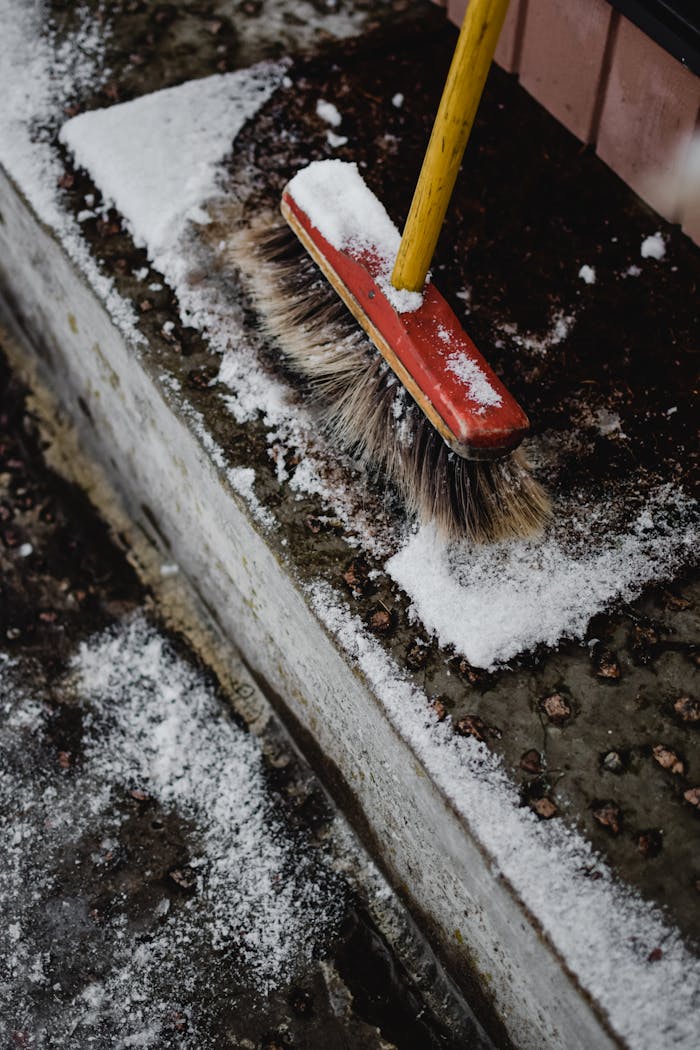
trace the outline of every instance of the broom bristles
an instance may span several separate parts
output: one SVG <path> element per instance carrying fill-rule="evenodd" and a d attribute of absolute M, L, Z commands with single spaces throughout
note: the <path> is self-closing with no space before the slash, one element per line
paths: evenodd
<path fill-rule="evenodd" d="M 244 275 L 266 334 L 280 347 L 291 370 L 308 381 L 323 429 L 364 466 L 390 480 L 399 492 L 409 514 L 434 525 L 449 539 L 465 538 L 480 543 L 531 536 L 541 530 L 550 513 L 550 503 L 542 486 L 533 477 L 522 448 L 494 461 L 471 461 L 453 453 L 412 399 L 284 221 L 270 214 L 238 232 L 230 242 L 235 264 Z"/>

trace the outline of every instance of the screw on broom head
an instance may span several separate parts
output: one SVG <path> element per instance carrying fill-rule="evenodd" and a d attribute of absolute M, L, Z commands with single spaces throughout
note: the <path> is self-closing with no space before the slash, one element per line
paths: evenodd
<path fill-rule="evenodd" d="M 527 536 L 540 530 L 550 511 L 547 496 L 532 475 L 520 448 L 498 458 L 471 460 L 456 454 L 387 364 L 287 225 L 268 214 L 237 235 L 232 245 L 235 262 L 245 275 L 265 330 L 282 351 L 289 368 L 309 382 L 323 429 L 370 470 L 378 473 L 397 487 L 409 513 L 424 521 L 433 521 L 448 538 L 466 538 L 479 543 Z M 505 451 L 513 445 L 506 440 Z"/>

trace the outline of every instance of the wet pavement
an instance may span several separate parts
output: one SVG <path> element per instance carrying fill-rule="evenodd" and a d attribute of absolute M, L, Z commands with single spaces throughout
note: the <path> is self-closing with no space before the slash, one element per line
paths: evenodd
<path fill-rule="evenodd" d="M 129 565 L 121 538 L 110 534 L 81 493 L 46 468 L 41 440 L 22 388 L 0 358 L 0 668 L 1 672 L 0 761 L 0 912 L 6 934 L 0 959 L 0 999 L 5 1045 L 21 1047 L 196 1047 L 415 1048 L 486 1047 L 459 1004 L 443 1002 L 442 1018 L 425 1001 L 441 986 L 428 955 L 420 981 L 413 981 L 361 899 L 366 890 L 345 873 L 366 863 L 348 840 L 334 832 L 334 811 L 317 783 L 271 726 L 262 745 L 249 734 L 211 673 L 179 637 L 163 625 L 156 602 Z"/>

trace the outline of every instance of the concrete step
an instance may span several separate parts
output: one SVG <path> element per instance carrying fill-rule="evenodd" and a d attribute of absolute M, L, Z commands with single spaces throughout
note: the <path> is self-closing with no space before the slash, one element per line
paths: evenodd
<path fill-rule="evenodd" d="M 423 532 L 412 536 L 395 505 L 317 435 L 303 400 L 269 372 L 269 356 L 235 272 L 214 264 L 210 230 L 146 256 L 115 213 L 75 220 L 110 187 L 69 168 L 66 194 L 51 210 L 10 154 L 0 181 L 1 278 L 7 318 L 23 332 L 28 363 L 77 427 L 83 454 L 102 463 L 128 514 L 179 569 L 219 634 L 238 645 L 252 673 L 490 1026 L 497 1045 L 564 1047 L 694 1045 L 700 985 L 692 944 L 700 922 L 696 881 L 692 683 L 698 585 L 694 576 L 667 586 L 691 556 L 692 504 L 665 483 L 690 481 L 690 461 L 677 454 L 686 417 L 688 289 L 697 275 L 698 255 L 667 226 L 659 234 L 629 195 L 501 76 L 486 96 L 478 157 L 513 171 L 504 130 L 526 126 L 554 159 L 531 156 L 525 188 L 545 179 L 554 227 L 573 248 L 570 266 L 552 246 L 535 257 L 517 323 L 503 313 L 503 284 L 535 247 L 529 224 L 483 273 L 474 323 L 519 348 L 509 379 L 528 393 L 546 432 L 534 449 L 551 474 L 563 524 L 591 528 L 591 559 L 570 557 L 563 591 L 546 591 L 536 615 L 509 603 L 509 589 L 549 571 L 537 549 L 505 552 L 504 588 L 481 611 L 458 573 L 487 571 L 489 553 L 455 567 L 437 607 L 416 564 L 443 581 L 445 552 Z M 406 155 L 418 156 L 452 37 L 434 11 L 417 32 L 410 25 L 394 50 L 373 36 L 260 76 L 273 94 L 239 135 L 213 215 L 219 225 L 270 204 L 284 168 L 335 148 L 314 105 L 335 87 L 355 156 L 369 165 L 384 200 L 404 198 L 413 175 L 393 158 L 399 131 Z M 646 327 L 673 327 L 672 405 L 637 387 L 630 402 L 623 391 L 649 364 Z M 494 180 L 488 209 L 467 187 L 454 205 L 458 223 L 471 222 L 492 245 L 491 215 L 526 206 Z M 630 463 L 625 438 L 639 414 L 669 413 L 634 442 L 644 473 Z M 400 115 L 415 80 L 421 111 L 379 138 L 389 105 Z M 461 256 L 442 255 L 446 281 L 469 301 Z M 115 139 L 105 156 L 116 175 L 142 153 L 120 150 Z M 189 88 L 164 100 L 173 120 L 199 97 Z M 616 338 L 621 310 L 638 342 L 620 356 Z M 584 368 L 592 353 L 620 366 L 590 379 Z M 639 251 L 649 234 L 671 262 Z M 380 104 L 370 83 L 379 73 L 391 87 Z M 581 483 L 603 494 L 580 511 Z M 595 527 L 607 501 L 617 515 Z M 578 272 L 596 262 L 593 287 Z M 632 601 L 645 582 L 667 582 Z M 177 142 L 186 158 L 197 146 L 185 138 Z M 247 94 L 229 81 L 232 101 Z M 600 247 L 605 227 L 619 232 Z M 125 198 L 121 215 L 136 226 Z"/>

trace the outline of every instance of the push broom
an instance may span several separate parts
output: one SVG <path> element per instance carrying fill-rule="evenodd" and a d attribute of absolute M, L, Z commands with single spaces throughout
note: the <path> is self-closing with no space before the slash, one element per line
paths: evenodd
<path fill-rule="evenodd" d="M 402 237 L 353 164 L 337 160 L 315 161 L 292 178 L 283 192 L 281 210 L 288 225 L 250 233 L 255 265 L 246 267 L 266 328 L 282 349 L 291 368 L 306 377 L 314 391 L 325 428 L 367 466 L 384 476 L 399 490 L 410 513 L 435 524 L 449 537 L 485 542 L 528 535 L 541 529 L 550 509 L 546 494 L 531 474 L 519 445 L 529 429 L 527 416 L 489 366 L 431 280 L 428 272 L 507 8 L 508 0 L 470 0 L 460 34 L 408 217 Z M 353 318 L 370 338 L 363 337 Z"/>

